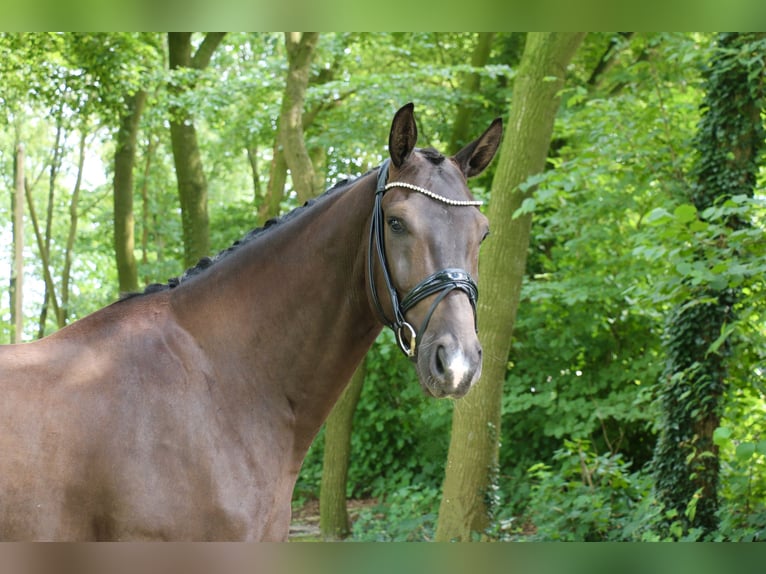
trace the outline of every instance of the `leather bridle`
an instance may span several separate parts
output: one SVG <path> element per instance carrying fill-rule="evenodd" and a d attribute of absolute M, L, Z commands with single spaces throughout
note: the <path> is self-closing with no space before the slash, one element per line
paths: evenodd
<path fill-rule="evenodd" d="M 400 300 L 396 289 L 393 284 L 386 256 L 384 240 L 384 217 L 382 207 L 382 198 L 386 191 L 393 187 L 400 187 L 419 192 L 432 199 L 454 206 L 477 206 L 483 203 L 479 201 L 459 201 L 446 198 L 429 190 L 407 183 L 397 182 L 387 183 L 390 160 L 386 159 L 382 164 L 378 176 L 370 230 L 368 260 L 368 277 L 371 296 L 381 321 L 395 332 L 399 347 L 408 357 L 415 359 L 417 355 L 417 340 L 423 335 L 438 304 L 451 292 L 455 290 L 463 291 L 468 297 L 474 313 L 474 323 L 476 329 L 476 303 L 478 299 L 478 286 L 469 273 L 460 268 L 446 268 L 432 274 L 420 282 Z M 374 273 L 374 263 L 376 259 L 380 264 L 386 287 L 392 306 L 394 317 L 390 320 L 386 315 L 378 295 Z M 424 299 L 438 293 L 431 305 L 419 329 L 415 329 L 405 318 L 406 313 Z M 409 334 L 409 342 L 404 336 Z"/>

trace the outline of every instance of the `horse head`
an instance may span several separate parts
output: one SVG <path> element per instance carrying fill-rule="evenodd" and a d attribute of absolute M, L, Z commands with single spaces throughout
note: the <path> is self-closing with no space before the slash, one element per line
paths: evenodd
<path fill-rule="evenodd" d="M 376 205 L 371 226 L 369 264 L 370 293 L 381 319 L 396 332 L 400 347 L 415 363 L 421 385 L 427 394 L 437 397 L 462 397 L 481 376 L 482 352 L 477 334 L 476 312 L 479 248 L 489 232 L 489 223 L 468 189 L 467 180 L 483 171 L 492 160 L 501 140 L 502 122 L 496 119 L 481 136 L 450 158 L 432 149 L 416 149 L 417 128 L 411 103 L 398 110 L 393 120 L 389 137 L 390 160 L 381 167 L 376 194 Z M 382 291 L 388 297 L 378 298 Z"/>

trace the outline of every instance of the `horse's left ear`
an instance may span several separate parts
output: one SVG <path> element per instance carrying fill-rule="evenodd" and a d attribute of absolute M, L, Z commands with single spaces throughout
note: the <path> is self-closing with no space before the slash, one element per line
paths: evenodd
<path fill-rule="evenodd" d="M 458 165 L 466 176 L 468 178 L 478 175 L 487 167 L 492 160 L 499 146 L 502 136 L 502 120 L 497 117 L 482 135 L 474 141 L 470 143 L 453 156 Z"/>
<path fill-rule="evenodd" d="M 392 122 L 389 138 L 389 152 L 394 165 L 398 168 L 406 161 L 414 149 L 417 139 L 417 128 L 414 117 L 414 103 L 408 103 L 397 111 Z"/>

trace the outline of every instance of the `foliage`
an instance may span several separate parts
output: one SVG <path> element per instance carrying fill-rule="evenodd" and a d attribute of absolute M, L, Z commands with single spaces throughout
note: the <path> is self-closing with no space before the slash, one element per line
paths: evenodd
<path fill-rule="evenodd" d="M 520 522 L 516 516 L 502 521 L 498 530 L 490 534 L 503 540 L 546 541 L 690 541 L 702 539 L 700 529 L 685 530 L 676 509 L 666 509 L 654 496 L 650 474 L 642 471 L 631 472 L 629 464 L 618 454 L 598 454 L 588 441 L 563 440 L 563 447 L 555 452 L 551 464 L 538 463 L 529 468 L 532 490 L 528 506 Z M 656 534 L 658 524 L 668 524 L 667 533 L 663 538 Z M 693 502 L 685 510 L 685 515 L 692 515 L 695 510 Z"/>
<path fill-rule="evenodd" d="M 594 452 L 589 442 L 584 440 L 564 440 L 563 447 L 555 452 L 551 464 L 537 463 L 528 469 L 532 485 L 526 520 L 535 525 L 535 534 L 521 536 L 530 540 L 599 541 L 615 539 L 616 533 L 622 530 L 622 522 L 632 513 L 649 491 L 646 482 L 629 473 L 629 466 L 620 455 L 599 455 Z"/>
<path fill-rule="evenodd" d="M 503 399 L 497 483 L 488 495 L 495 501 L 495 524 L 485 536 L 501 539 L 710 540 L 763 540 L 766 526 L 765 405 L 766 211 L 762 157 L 752 157 L 742 178 L 713 168 L 730 159 L 726 145 L 702 146 L 720 127 L 699 121 L 714 108 L 706 93 L 727 106 L 720 114 L 735 133 L 748 114 L 737 114 L 738 96 L 731 91 L 713 92 L 708 83 L 718 76 L 724 89 L 742 88 L 763 107 L 760 78 L 763 40 L 717 49 L 710 34 L 621 34 L 590 33 L 570 68 L 546 173 L 521 187 L 535 190 L 516 215 L 533 214 L 532 240 Z M 168 90 L 164 34 L 0 34 L 0 188 L 0 233 L 9 246 L 13 148 L 20 139 L 25 145 L 31 195 L 40 214 L 47 205 L 52 165 L 58 165 L 52 205 L 51 265 L 61 270 L 79 136 L 86 132 L 88 149 L 72 272 L 71 318 L 76 320 L 118 296 L 112 241 L 111 183 L 114 133 L 124 95 L 141 88 L 148 92 L 135 169 L 136 254 L 141 282 L 163 281 L 182 272 L 181 224 L 167 124 L 170 104 L 181 103 L 195 118 L 209 188 L 211 246 L 222 250 L 253 227 L 268 179 L 286 63 L 282 34 L 228 33 L 206 71 L 179 73 L 174 81 L 195 81 L 177 103 Z M 327 152 L 317 167 L 328 185 L 376 166 L 386 152 L 388 112 L 408 101 L 417 102 L 422 144 L 444 149 L 458 105 L 471 102 L 475 132 L 506 110 L 525 34 L 496 34 L 488 66 L 478 71 L 466 65 L 477 36 L 464 33 L 321 33 L 307 98 L 307 145 Z M 410 365 L 385 332 L 368 356 L 369 373 L 354 421 L 348 496 L 378 498 L 378 507 L 362 513 L 353 530 L 355 539 L 431 539 L 448 444 L 452 404 L 425 398 Z M 647 467 L 659 433 L 697 409 L 690 399 L 706 400 L 693 379 L 705 360 L 727 357 L 727 378 L 712 439 L 720 460 L 718 530 L 707 535 L 687 524 L 698 509 L 698 488 L 688 488 L 679 506 L 664 506 L 653 489 L 656 478 Z M 25 252 L 25 336 L 32 339 L 43 302 L 42 267 L 29 224 Z M 667 358 L 684 350 L 662 340 L 670 310 L 677 309 L 677 329 L 700 339 L 699 357 L 669 375 L 676 390 L 662 389 Z M 318 494 L 323 436 L 321 432 L 304 463 L 295 494 L 298 501 Z M 732 305 L 719 329 L 701 330 L 699 316 L 716 307 L 722 293 Z M 482 90 L 465 94 L 458 78 L 467 72 L 481 74 Z M 678 397 L 679 415 L 660 417 L 663 396 Z M 7 341 L 8 298 L 2 290 L 0 340 Z M 0 282 L 7 285 L 10 249 L 0 254 Z M 487 199 L 491 173 L 471 183 Z M 495 230 L 516 221 L 511 213 L 490 223 Z M 680 458 L 681 483 L 692 480 L 684 457 Z M 287 194 L 283 211 L 297 206 L 294 194 Z M 247 154 L 254 149 L 258 161 L 253 174 Z M 722 61 L 706 69 L 714 53 Z M 583 460 L 592 484 L 582 477 Z"/>
<path fill-rule="evenodd" d="M 727 276 L 716 278 L 708 283 L 686 281 L 699 278 L 688 273 L 684 278 L 683 300 L 669 317 L 665 340 L 667 359 L 660 396 L 663 409 L 661 428 L 653 464 L 660 499 L 670 507 L 679 509 L 697 497 L 696 513 L 688 517 L 687 527 L 700 527 L 707 533 L 718 529 L 719 460 L 713 434 L 720 421 L 724 397 L 728 386 L 728 360 L 732 351 L 729 337 L 740 289 L 729 284 Z M 720 215 L 709 209 L 733 202 L 746 203 L 753 194 L 764 133 L 761 116 L 763 105 L 763 79 L 766 61 L 766 34 L 719 34 L 715 53 L 706 72 L 704 107 L 694 145 L 698 153 L 692 172 L 691 205 L 681 205 L 673 212 L 679 220 L 695 221 L 697 210 L 709 215 Z M 691 270 L 705 265 L 701 249 L 694 249 L 692 258 L 684 263 L 684 269 Z M 729 215 L 724 222 L 725 227 L 738 230 L 749 227 L 752 222 Z M 693 230 L 709 231 L 703 219 Z"/>
<path fill-rule="evenodd" d="M 664 301 L 653 300 L 656 279 L 666 273 L 665 260 L 659 257 L 648 262 L 638 260 L 636 251 L 673 243 L 675 236 L 661 241 L 644 233 L 647 216 L 658 205 L 666 205 L 684 187 L 679 178 L 691 161 L 683 152 L 693 135 L 694 121 L 699 101 L 695 67 L 669 67 L 667 59 L 686 52 L 698 58 L 705 41 L 682 35 L 637 37 L 616 55 L 617 62 L 596 88 L 574 82 L 568 89 L 559 117 L 548 171 L 524 185 L 537 185 L 537 189 L 521 210 L 535 213 L 522 302 L 516 324 L 503 405 L 503 443 L 500 455 L 500 487 L 503 503 L 520 511 L 529 490 L 524 469 L 538 461 L 549 461 L 563 438 L 590 441 L 601 452 L 619 453 L 637 469 L 650 459 L 654 445 L 655 383 L 664 364 L 660 344 Z M 601 52 L 596 42 L 585 45 L 580 58 Z"/>
<path fill-rule="evenodd" d="M 717 532 L 706 536 L 703 528 L 687 526 L 693 520 L 700 498 L 699 493 L 694 493 L 682 509 L 668 508 L 656 495 L 651 472 L 645 469 L 634 472 L 620 454 L 598 454 L 589 441 L 564 439 L 562 447 L 556 450 L 550 463 L 536 463 L 527 470 L 532 486 L 528 504 L 521 515 L 502 513 L 493 529 L 487 533 L 493 539 L 519 541 L 689 541 L 707 540 L 724 541 L 746 541 L 763 540 L 766 535 L 766 508 L 763 503 L 763 452 L 763 444 L 733 441 L 730 427 L 716 433 L 716 443 L 738 453 L 726 473 L 732 490 L 725 493 L 719 514 L 721 525 Z"/>
<path fill-rule="evenodd" d="M 758 414 L 760 401 L 751 395 L 746 401 L 750 409 L 738 411 L 748 413 L 743 422 L 744 426 L 734 425 L 724 419 L 724 426 L 719 427 L 714 434 L 714 442 L 719 449 L 721 460 L 721 487 L 720 492 L 722 500 L 719 516 L 720 523 L 718 539 L 741 540 L 766 540 L 766 456 L 766 444 L 762 418 Z"/>
<path fill-rule="evenodd" d="M 425 488 L 438 488 L 443 475 L 443 463 L 447 453 L 451 404 L 447 401 L 436 402 L 424 395 L 408 359 L 401 353 L 391 333 L 387 329 L 380 336 L 367 357 L 367 374 L 353 422 L 350 465 L 348 475 L 348 496 L 355 498 L 369 497 L 380 498 L 391 492 L 414 485 Z M 323 443 L 323 430 L 314 442 L 304 463 L 296 490 L 297 494 L 309 497 L 319 492 Z"/>
<path fill-rule="evenodd" d="M 376 506 L 364 510 L 354 522 L 352 529 L 352 537 L 354 541 L 367 542 L 405 542 L 433 540 L 440 495 L 440 490 L 436 487 L 417 485 L 401 487 L 386 495 Z"/>
<path fill-rule="evenodd" d="M 690 151 L 701 93 L 698 72 L 709 53 L 703 36 L 661 35 L 633 40 L 602 84 L 611 94 L 574 85 L 562 110 L 550 170 L 532 182 L 539 188 L 522 209 L 536 215 L 524 294 L 515 332 L 504 404 L 500 483 L 501 513 L 520 512 L 529 496 L 529 478 L 519 470 L 550 458 L 562 439 L 588 439 L 599 451 L 619 454 L 639 470 L 651 457 L 659 422 L 656 383 L 665 364 L 661 338 L 664 312 L 691 283 L 741 287 L 744 296 L 738 303 L 737 320 L 711 338 L 716 350 L 730 337 L 739 361 L 735 363 L 731 382 L 756 404 L 763 404 L 763 393 L 751 388 L 762 376 L 764 342 L 762 280 L 764 274 L 763 199 L 734 196 L 698 214 L 695 207 L 683 204 L 693 157 Z M 753 225 L 734 230 L 726 225 L 734 217 Z M 686 519 L 682 509 L 673 519 L 662 518 L 673 525 Z M 674 61 L 686 64 L 680 75 Z M 701 247 L 705 257 L 695 256 Z M 729 530 L 725 537 L 738 538 Z M 743 412 L 733 406 L 728 412 Z M 648 52 L 658 56 L 642 58 Z"/>

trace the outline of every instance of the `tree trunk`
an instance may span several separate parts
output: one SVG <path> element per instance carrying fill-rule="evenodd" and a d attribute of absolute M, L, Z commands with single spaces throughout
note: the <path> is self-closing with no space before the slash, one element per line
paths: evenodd
<path fill-rule="evenodd" d="M 285 38 L 288 60 L 288 70 L 279 121 L 279 138 L 284 150 L 285 158 L 299 202 L 303 203 L 317 195 L 313 165 L 306 147 L 304 138 L 303 111 L 305 95 L 309 80 L 310 67 L 318 40 L 319 33 L 309 33 L 287 32 Z"/>
<path fill-rule="evenodd" d="M 270 175 L 264 200 L 259 209 L 259 218 L 262 223 L 279 215 L 281 202 L 284 196 L 284 189 L 286 184 L 287 174 L 287 165 L 282 147 L 279 142 L 279 135 L 275 139 L 273 150 L 273 156 L 270 169 Z"/>
<path fill-rule="evenodd" d="M 258 146 L 256 142 L 246 145 L 246 151 L 250 167 L 253 186 L 253 192 L 254 204 L 257 205 L 263 198 L 263 193 L 258 170 Z"/>
<path fill-rule="evenodd" d="M 192 266 L 201 258 L 209 254 L 209 220 L 207 204 L 207 184 L 202 165 L 202 161 L 195 128 L 190 112 L 175 102 L 170 109 L 170 126 L 172 147 L 182 214 L 182 229 L 185 265 Z M 192 55 L 191 33 L 172 33 L 168 34 L 169 65 L 171 70 L 185 68 L 203 70 L 207 67 L 214 51 L 223 38 L 224 33 L 208 33 L 194 55 Z M 170 93 L 177 98 L 185 91 L 193 88 L 193 83 L 185 79 L 170 83 Z"/>
<path fill-rule="evenodd" d="M 365 362 L 362 362 L 356 371 L 349 384 L 334 407 L 326 422 L 324 450 L 320 491 L 320 528 L 322 536 L 325 540 L 336 540 L 344 538 L 348 535 L 350 527 L 346 503 L 346 487 L 351 445 L 351 434 L 354 413 L 360 396 L 366 372 Z"/>
<path fill-rule="evenodd" d="M 37 240 L 42 239 L 42 243 L 39 243 L 41 259 L 47 270 L 48 278 L 45 282 L 45 291 L 39 319 L 38 338 L 42 338 L 45 333 L 49 304 L 53 307 L 57 322 L 60 312 L 54 286 L 51 278 L 50 261 L 50 250 L 52 234 L 52 225 L 55 195 L 55 187 L 64 151 L 61 141 L 64 129 L 62 113 L 60 109 L 56 117 L 57 124 L 56 133 L 49 170 L 48 187 L 48 201 L 47 205 L 44 235 L 40 235 Z M 29 198 L 30 208 L 34 206 Z M 36 230 L 39 234 L 39 224 Z"/>
<path fill-rule="evenodd" d="M 23 273 L 24 267 L 23 256 L 24 238 L 23 223 L 24 201 L 24 144 L 18 143 L 16 147 L 16 154 L 14 160 L 14 174 L 15 186 L 12 198 L 12 208 L 13 220 L 12 231 L 14 247 L 10 283 L 11 334 L 10 343 L 22 343 L 23 335 Z"/>
<path fill-rule="evenodd" d="M 448 149 L 452 154 L 468 143 L 470 137 L 471 119 L 475 114 L 476 104 L 468 99 L 459 106 L 453 128 Z M 476 44 L 471 57 L 471 66 L 478 69 L 484 67 L 488 62 L 495 33 L 490 32 L 478 33 Z M 468 98 L 480 91 L 481 78 L 478 73 L 461 74 L 461 90 Z"/>
<path fill-rule="evenodd" d="M 687 528 L 697 527 L 705 533 L 717 531 L 719 465 L 718 450 L 713 441 L 713 433 L 719 425 L 723 398 L 727 389 L 727 358 L 731 351 L 728 340 L 715 350 L 711 349 L 727 325 L 735 320 L 733 309 L 739 296 L 738 289 L 727 285 L 722 288 L 689 283 L 687 298 L 673 312 L 666 327 L 665 346 L 668 357 L 660 393 L 663 417 L 653 462 L 658 498 L 670 509 L 677 510 L 679 518 Z M 766 33 L 721 34 L 706 76 L 704 109 L 695 143 L 698 158 L 694 167 L 691 200 L 699 213 L 736 195 L 753 196 L 758 172 L 758 157 L 765 140 L 761 116 L 764 93 L 763 79 L 766 72 Z M 734 229 L 748 226 L 747 222 L 731 219 L 727 224 Z"/>
<path fill-rule="evenodd" d="M 156 147 L 154 138 L 150 134 L 145 153 L 145 159 L 143 173 L 143 179 L 141 187 L 142 211 L 142 223 L 141 244 L 142 262 L 145 267 L 148 266 L 149 234 L 150 215 L 149 182 L 152 161 Z M 162 261 L 162 236 L 157 228 L 155 234 L 155 248 L 157 249 L 158 261 Z M 143 281 L 148 284 L 152 280 L 148 277 L 144 277 Z"/>
<path fill-rule="evenodd" d="M 609 43 L 588 79 L 587 85 L 591 87 L 595 87 L 618 60 L 618 49 L 622 44 L 626 44 L 635 34 L 634 32 L 622 32 L 616 34 L 610 39 Z"/>
<path fill-rule="evenodd" d="M 525 269 L 532 216 L 524 215 L 512 220 L 512 216 L 533 190 L 521 191 L 518 186 L 530 176 L 541 172 L 544 168 L 567 66 L 584 36 L 580 33 L 529 33 L 527 39 L 518 75 L 515 81 L 509 120 L 492 186 L 489 218 L 493 224 L 493 235 L 481 252 L 481 295 L 478 306 L 478 316 L 484 353 L 484 367 L 481 381 L 469 395 L 455 404 L 451 438 L 436 536 L 437 541 L 466 540 L 489 527 L 492 509 L 489 501 L 496 474 L 499 445 L 502 391 L 507 369 L 507 360 Z"/>
<path fill-rule="evenodd" d="M 312 148 L 309 153 L 311 158 L 314 174 L 314 189 L 319 193 L 324 191 L 326 183 L 326 171 L 327 151 L 325 147 L 317 147 Z"/>
<path fill-rule="evenodd" d="M 138 281 L 137 264 L 134 251 L 135 245 L 135 225 L 133 205 L 134 182 L 133 173 L 136 154 L 136 145 L 139 122 L 146 99 L 146 91 L 140 90 L 134 94 L 125 96 L 125 107 L 118 130 L 114 160 L 113 198 L 114 202 L 114 244 L 120 294 L 138 291 Z"/>
<path fill-rule="evenodd" d="M 24 186 L 26 202 L 29 210 L 29 214 L 38 248 L 45 286 L 45 298 L 43 304 L 43 311 L 47 308 L 48 301 L 50 301 L 56 315 L 59 316 L 58 301 L 57 299 L 50 266 L 49 254 L 46 248 L 43 234 L 40 226 L 32 196 L 32 189 L 25 180 Z M 38 331 L 38 338 L 42 338 L 45 333 L 45 321 L 47 314 L 41 313 L 41 318 Z"/>
<path fill-rule="evenodd" d="M 84 169 L 87 134 L 85 126 L 87 122 L 83 122 L 83 127 L 80 136 L 78 159 L 78 169 L 75 183 L 70 200 L 69 212 L 70 218 L 69 227 L 64 256 L 64 265 L 61 278 L 61 302 L 59 314 L 57 318 L 59 329 L 67 324 L 70 312 L 69 307 L 69 299 L 71 276 L 71 268 L 78 223 L 78 208 Z"/>

